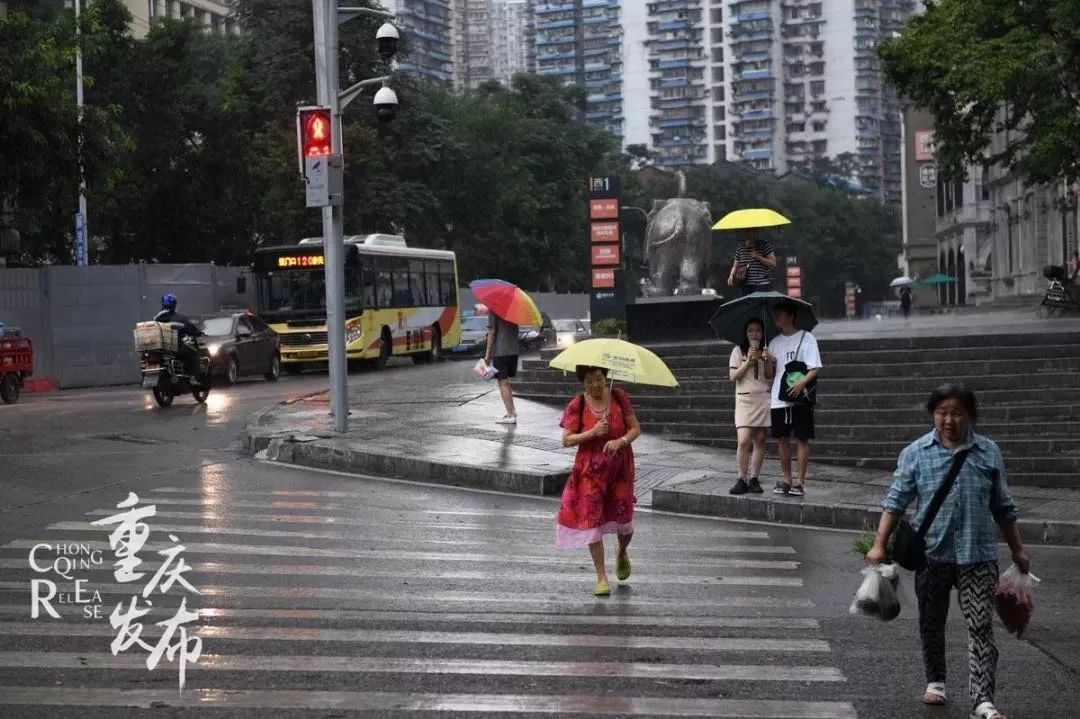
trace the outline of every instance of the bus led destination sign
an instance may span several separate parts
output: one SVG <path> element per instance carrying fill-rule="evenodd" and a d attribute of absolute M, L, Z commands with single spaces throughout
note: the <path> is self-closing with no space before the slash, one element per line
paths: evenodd
<path fill-rule="evenodd" d="M 280 269 L 323 267 L 325 263 L 323 254 L 311 254 L 313 255 L 283 256 L 277 258 L 277 267 Z"/>

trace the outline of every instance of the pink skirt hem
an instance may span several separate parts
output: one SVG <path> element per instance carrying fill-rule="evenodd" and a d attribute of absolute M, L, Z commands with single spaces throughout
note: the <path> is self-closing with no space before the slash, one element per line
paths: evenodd
<path fill-rule="evenodd" d="M 624 535 L 633 533 L 633 521 L 625 523 L 609 522 L 595 528 L 585 529 L 575 529 L 556 523 L 555 548 L 560 549 L 574 549 L 584 547 L 602 540 L 603 535 L 608 534 Z"/>

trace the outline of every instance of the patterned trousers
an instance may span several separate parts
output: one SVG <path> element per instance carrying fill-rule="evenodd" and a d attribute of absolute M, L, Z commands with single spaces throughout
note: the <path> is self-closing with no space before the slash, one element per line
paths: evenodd
<path fill-rule="evenodd" d="M 993 702 L 998 654 L 993 635 L 994 601 L 998 578 L 997 562 L 986 562 L 969 565 L 961 565 L 930 562 L 927 568 L 917 572 L 915 583 L 919 609 L 919 625 L 927 683 L 946 682 L 945 630 L 952 587 L 957 589 L 960 608 L 966 620 L 969 634 L 969 691 L 973 707 L 984 702 Z"/>

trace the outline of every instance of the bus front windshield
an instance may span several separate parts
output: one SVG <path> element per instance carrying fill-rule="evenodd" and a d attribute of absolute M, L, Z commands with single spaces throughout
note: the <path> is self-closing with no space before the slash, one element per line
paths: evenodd
<path fill-rule="evenodd" d="M 269 318 L 326 318 L 326 292 L 324 271 L 320 269 L 279 272 L 268 273 L 262 280 L 260 289 L 262 313 Z M 362 309 L 360 284 L 357 272 L 347 269 L 345 275 L 345 305 L 346 313 L 351 316 L 360 313 Z"/>

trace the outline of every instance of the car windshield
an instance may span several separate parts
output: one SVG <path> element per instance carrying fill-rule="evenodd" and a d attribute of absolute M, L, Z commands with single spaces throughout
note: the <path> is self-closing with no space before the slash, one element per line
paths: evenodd
<path fill-rule="evenodd" d="M 553 328 L 558 332 L 576 332 L 578 328 L 578 323 L 574 320 L 553 320 Z"/>
<path fill-rule="evenodd" d="M 233 317 L 222 317 L 220 318 L 213 318 L 204 320 L 201 324 L 201 329 L 206 335 L 213 336 L 227 336 L 232 334 L 233 321 Z"/>
<path fill-rule="evenodd" d="M 486 331 L 488 324 L 488 318 L 483 316 L 465 318 L 462 322 L 462 330 L 471 331 Z"/>

